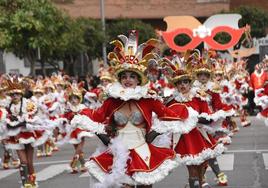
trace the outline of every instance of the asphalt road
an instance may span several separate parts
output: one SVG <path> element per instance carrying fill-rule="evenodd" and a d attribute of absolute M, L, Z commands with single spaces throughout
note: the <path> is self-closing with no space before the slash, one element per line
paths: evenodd
<path fill-rule="evenodd" d="M 227 174 L 229 182 L 227 188 L 268 188 L 268 127 L 265 127 L 263 123 L 254 117 L 251 117 L 252 122 L 252 126 L 244 128 L 240 128 L 239 132 L 234 135 L 232 140 L 232 144 L 226 147 L 228 148 L 226 153 L 218 159 L 221 169 Z M 70 174 L 68 170 L 69 162 L 71 159 L 74 151 L 71 145 L 65 145 L 51 157 L 35 159 L 35 167 L 40 188 L 75 188 L 73 187 L 85 188 L 89 187 L 89 182 L 90 180 L 87 173 Z M 188 180 L 188 176 L 186 168 L 184 166 L 180 166 L 170 174 L 167 178 L 153 186 L 155 188 L 184 188 Z M 20 187 L 19 180 L 20 180 L 18 170 L 14 169 L 4 170 L 0 169 L 0 188 L 16 188 Z M 96 139 L 88 139 L 84 149 L 85 153 L 85 156 L 90 156 L 100 142 Z M 215 176 L 210 170 L 207 174 L 207 179 L 212 187 L 218 187 L 214 180 Z M 3 156 L 3 152 L 0 148 L 0 155 Z"/>

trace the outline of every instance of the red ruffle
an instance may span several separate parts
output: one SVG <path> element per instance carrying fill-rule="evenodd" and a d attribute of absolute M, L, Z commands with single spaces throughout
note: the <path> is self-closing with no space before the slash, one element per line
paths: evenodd
<path fill-rule="evenodd" d="M 208 137 L 210 141 L 210 142 L 207 141 L 198 130 L 199 129 L 195 128 L 190 133 L 181 135 L 180 139 L 178 143 L 175 148 L 176 153 L 183 155 L 181 156 L 193 155 L 197 155 L 203 151 L 204 150 L 209 148 L 212 149 L 216 146 L 216 141 L 208 133 Z"/>
<path fill-rule="evenodd" d="M 135 172 L 149 172 L 153 171 L 159 167 L 165 160 L 170 159 L 174 159 L 175 157 L 175 153 L 173 150 L 165 148 L 161 148 L 148 144 L 151 154 L 150 163 L 149 168 L 146 164 L 137 153 L 133 149 L 129 150 L 130 152 L 129 156 L 130 158 L 127 162 L 127 175 L 131 175 Z M 96 157 L 92 157 L 91 159 L 95 161 L 101 168 L 104 172 L 110 172 L 113 164 L 113 155 L 107 152 L 105 152 Z"/>

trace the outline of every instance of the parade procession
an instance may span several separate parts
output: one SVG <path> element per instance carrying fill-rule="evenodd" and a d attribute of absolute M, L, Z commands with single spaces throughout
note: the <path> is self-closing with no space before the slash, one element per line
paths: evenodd
<path fill-rule="evenodd" d="M 268 188 L 268 170 L 268 50 L 258 46 L 252 37 L 255 25 L 248 23 L 242 24 L 238 21 L 243 19 L 243 15 L 236 13 L 217 13 L 200 20 L 190 15 L 169 16 L 161 17 L 166 29 L 155 29 L 154 38 L 143 35 L 144 31 L 130 26 L 107 42 L 107 53 L 103 50 L 103 60 L 95 58 L 95 74 L 74 71 L 76 64 L 64 64 L 65 69 L 54 66 L 49 55 L 45 56 L 45 51 L 60 61 L 60 51 L 55 55 L 53 50 L 45 47 L 50 41 L 44 36 L 37 36 L 41 45 L 34 47 L 36 60 L 45 69 L 47 62 L 54 67 L 52 71 L 25 75 L 20 72 L 1 70 L 0 79 L 0 187 L 43 188 L 65 187 L 116 188 L 208 188 L 216 187 L 249 188 Z M 63 46 L 69 42 L 72 47 L 64 57 L 74 58 L 76 43 L 61 38 L 61 43 L 53 37 L 55 47 L 60 47 L 63 53 Z M 9 53 L 6 41 L 1 43 L 8 34 L 0 28 L 0 49 Z M 259 59 L 249 59 L 257 52 L 261 54 Z M 22 32 L 28 25 L 22 25 L 15 32 Z M 228 35 L 224 43 L 219 36 Z M 78 35 L 78 31 L 74 30 L 69 36 Z M 1 16 L 0 27 L 3 27 L 4 20 Z M 90 34 L 93 28 L 85 27 Z M 85 58 L 79 50 L 78 57 Z M 22 58 L 20 53 L 12 52 L 17 56 Z M 101 44 L 95 49 L 91 50 L 101 50 Z M 1 2 L 1 11 L 5 2 Z M 15 19 L 24 19 L 22 15 Z M 97 39 L 97 35 L 88 36 Z M 14 44 L 17 50 L 20 44 Z M 9 65 L 2 66 L 0 61 L 0 69 Z M 16 6 L 23 6 L 17 2 Z M 266 28 L 268 28 L 268 14 Z"/>

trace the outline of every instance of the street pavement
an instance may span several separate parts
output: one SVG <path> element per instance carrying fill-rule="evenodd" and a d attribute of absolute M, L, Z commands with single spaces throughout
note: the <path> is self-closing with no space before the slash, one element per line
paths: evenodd
<path fill-rule="evenodd" d="M 264 123 L 254 117 L 251 117 L 252 125 L 246 128 L 240 127 L 240 131 L 233 136 L 231 145 L 227 146 L 228 149 L 223 156 L 219 157 L 218 159 L 221 169 L 227 174 L 229 182 L 227 188 L 268 188 L 268 127 L 265 127 Z M 60 148 L 60 151 L 54 153 L 52 157 L 48 157 L 35 159 L 35 166 L 38 182 L 40 188 L 89 188 L 90 179 L 87 173 L 79 173 L 74 175 L 69 173 L 69 162 L 71 159 L 74 151 L 72 145 L 65 145 Z M 188 181 L 187 167 L 181 166 L 176 169 L 166 178 L 152 187 L 156 188 L 184 188 Z M 0 169 L 0 188 L 20 188 L 19 179 L 20 181 L 18 170 L 14 169 L 4 170 Z M 84 148 L 85 156 L 90 156 L 95 150 L 95 149 L 101 142 L 95 138 L 93 139 L 87 139 L 87 142 Z M 208 183 L 213 187 L 218 188 L 214 180 L 215 176 L 210 169 L 206 175 Z M 3 156 L 3 152 L 0 148 L 0 155 Z M 240 126 L 239 121 L 238 124 Z"/>

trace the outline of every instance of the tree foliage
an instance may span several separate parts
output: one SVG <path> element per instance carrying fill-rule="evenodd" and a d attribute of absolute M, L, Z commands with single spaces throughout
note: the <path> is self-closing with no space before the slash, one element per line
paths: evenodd
<path fill-rule="evenodd" d="M 248 6 L 241 6 L 237 8 L 231 11 L 231 12 L 238 13 L 242 15 L 242 19 L 239 22 L 239 26 L 242 27 L 248 24 L 251 26 L 251 33 L 252 37 L 254 37 L 258 38 L 263 37 L 266 35 L 265 30 L 268 26 L 268 12 L 262 9 L 256 7 Z"/>
<path fill-rule="evenodd" d="M 55 7 L 55 5 L 49 0 L 0 0 L 0 49 L 10 52 L 21 58 L 26 58 L 31 64 L 31 74 L 35 75 L 35 62 L 40 61 L 43 68 L 45 62 L 54 65 L 55 62 L 62 60 L 67 67 L 67 69 L 73 69 L 73 65 L 80 60 L 82 56 L 89 62 L 93 59 L 102 57 L 102 42 L 108 42 L 117 38 L 117 35 L 122 34 L 128 35 L 128 30 L 133 29 L 139 30 L 139 42 L 144 42 L 150 38 L 155 37 L 154 29 L 148 24 L 143 23 L 142 21 L 125 19 L 114 21 L 110 21 L 107 25 L 106 35 L 102 32 L 102 28 L 100 20 L 95 20 L 83 18 L 73 19 L 63 12 Z M 40 49 L 41 55 L 41 59 L 38 59 L 37 49 Z M 108 53 L 111 49 L 107 49 Z"/>
<path fill-rule="evenodd" d="M 141 21 L 142 20 L 130 19 L 119 19 L 121 20 L 111 21 L 107 24 L 107 37 L 108 41 L 111 41 L 117 39 L 117 37 L 120 33 L 121 34 L 128 36 L 129 29 L 130 30 L 138 30 L 139 34 L 139 38 L 138 39 L 140 44 L 147 41 L 147 40 L 151 38 L 155 38 L 156 36 L 154 29 L 150 24 L 147 24 Z M 109 49 L 111 50 L 111 46 Z"/>
<path fill-rule="evenodd" d="M 27 58 L 31 63 L 31 74 L 35 74 L 34 67 L 35 62 L 37 59 L 37 49 L 40 48 L 42 56 L 47 57 L 53 54 L 53 53 L 58 46 L 57 42 L 61 34 L 66 28 L 66 22 L 68 21 L 68 17 L 58 10 L 50 1 L 46 0 L 0 0 L 0 8 L 1 12 L 0 17 L 0 32 L 1 40 L 0 47 L 7 51 L 12 52 L 16 55 L 21 58 Z"/>

